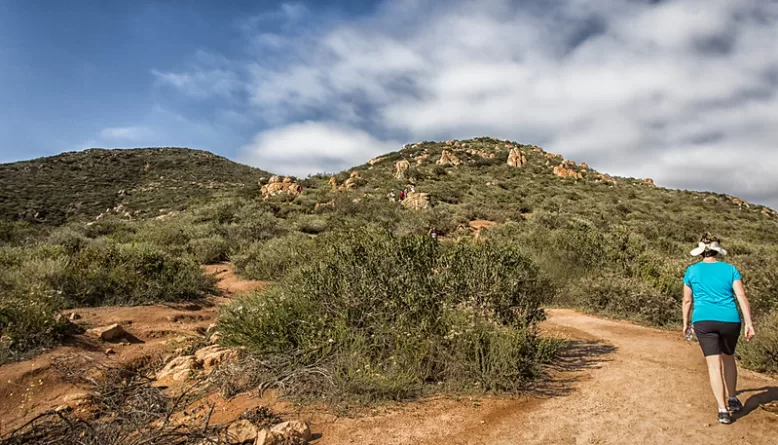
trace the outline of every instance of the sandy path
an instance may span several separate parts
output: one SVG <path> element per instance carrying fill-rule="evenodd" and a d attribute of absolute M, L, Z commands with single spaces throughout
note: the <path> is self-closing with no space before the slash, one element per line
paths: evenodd
<path fill-rule="evenodd" d="M 716 422 L 714 401 L 709 389 L 704 361 L 697 345 L 687 343 L 678 334 L 638 326 L 625 322 L 605 320 L 567 310 L 551 310 L 549 320 L 543 324 L 546 331 L 573 339 L 575 347 L 565 355 L 554 381 L 537 395 L 518 400 L 451 401 L 439 400 L 411 404 L 394 411 L 356 419 L 338 419 L 316 425 L 314 430 L 323 433 L 315 445 L 356 444 L 362 445 L 485 444 L 660 444 L 720 443 L 764 445 L 778 444 L 778 417 L 758 408 L 759 404 L 778 399 L 778 380 L 751 372 L 741 372 L 740 390 L 746 409 L 733 425 L 723 426 Z"/>

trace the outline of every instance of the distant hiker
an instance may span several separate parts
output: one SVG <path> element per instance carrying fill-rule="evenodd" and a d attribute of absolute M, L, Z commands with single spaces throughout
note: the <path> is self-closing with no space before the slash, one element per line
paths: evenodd
<path fill-rule="evenodd" d="M 430 229 L 429 234 L 432 239 L 437 243 L 438 239 L 438 235 L 436 230 L 434 227 Z"/>
<path fill-rule="evenodd" d="M 399 196 L 400 201 L 403 201 L 405 199 L 406 195 L 406 194 L 405 190 L 401 190 Z"/>
<path fill-rule="evenodd" d="M 394 190 L 391 190 L 389 196 L 390 200 L 394 202 L 396 197 Z"/>
<path fill-rule="evenodd" d="M 298 185 L 297 190 L 298 194 L 302 194 L 303 188 L 303 186 L 302 185 Z"/>
<path fill-rule="evenodd" d="M 723 424 L 732 424 L 732 414 L 741 410 L 744 406 L 737 398 L 737 369 L 734 355 L 741 329 L 741 321 L 736 302 L 739 303 L 745 325 L 744 337 L 748 342 L 756 335 L 753 324 L 750 305 L 746 296 L 740 273 L 733 265 L 717 260 L 718 255 L 727 256 L 727 251 L 721 247 L 718 239 L 706 233 L 702 237 L 697 248 L 690 252 L 692 256 L 702 256 L 703 260 L 687 268 L 684 279 L 683 316 L 684 335 L 688 335 L 691 328 L 689 323 L 690 315 L 693 328 L 706 360 L 712 389 L 718 405 L 718 421 Z"/>
<path fill-rule="evenodd" d="M 413 184 L 410 189 L 411 194 L 412 193 L 415 193 L 416 191 L 415 187 Z"/>

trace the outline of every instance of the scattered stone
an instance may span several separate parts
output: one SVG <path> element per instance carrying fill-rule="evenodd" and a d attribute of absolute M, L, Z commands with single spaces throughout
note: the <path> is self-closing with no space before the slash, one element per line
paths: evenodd
<path fill-rule="evenodd" d="M 121 325 L 117 323 L 107 326 L 94 328 L 87 331 L 90 334 L 98 336 L 101 340 L 106 341 L 113 341 L 118 340 L 124 337 L 127 333 Z"/>
<path fill-rule="evenodd" d="M 229 425 L 227 429 L 227 438 L 229 443 L 233 445 L 250 444 L 254 444 L 258 436 L 259 432 L 257 427 L 247 420 L 239 420 Z"/>
<path fill-rule="evenodd" d="M 175 357 L 161 370 L 156 375 L 157 380 L 170 379 L 174 381 L 181 381 L 189 378 L 197 367 L 197 361 L 195 356 L 190 355 L 188 356 Z"/>
<path fill-rule="evenodd" d="M 289 421 L 276 425 L 270 429 L 271 432 L 279 435 L 288 440 L 297 438 L 308 442 L 312 437 L 309 425 L 305 422 L 297 420 L 295 421 Z"/>
<path fill-rule="evenodd" d="M 218 345 L 213 345 L 201 349 L 195 352 L 195 359 L 200 366 L 204 369 L 206 373 L 226 362 L 234 360 L 237 358 L 236 350 L 222 347 Z"/>

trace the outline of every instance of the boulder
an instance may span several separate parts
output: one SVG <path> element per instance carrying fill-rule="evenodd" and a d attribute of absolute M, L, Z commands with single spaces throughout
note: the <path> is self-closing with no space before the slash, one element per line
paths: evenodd
<path fill-rule="evenodd" d="M 652 187 L 654 187 L 656 186 L 653 179 L 649 178 L 647 178 L 643 180 L 643 183 Z"/>
<path fill-rule="evenodd" d="M 526 165 L 528 161 L 525 155 L 517 148 L 513 148 L 510 152 L 507 160 L 507 164 L 512 167 L 522 167 Z"/>
<path fill-rule="evenodd" d="M 339 190 L 350 190 L 357 187 L 357 180 L 362 179 L 361 174 L 357 171 L 352 171 L 349 178 L 339 187 Z"/>
<path fill-rule="evenodd" d="M 585 162 L 583 162 L 580 164 L 580 168 L 585 170 L 589 170 L 589 167 L 587 163 Z"/>
<path fill-rule="evenodd" d="M 441 157 L 435 164 L 442 165 L 452 165 L 457 166 L 462 164 L 461 160 L 456 156 L 447 150 L 443 150 Z"/>
<path fill-rule="evenodd" d="M 382 161 L 386 159 L 386 157 L 384 156 L 379 156 L 368 161 L 368 162 L 371 166 Z"/>
<path fill-rule="evenodd" d="M 278 435 L 287 440 L 300 439 L 307 441 L 311 440 L 312 436 L 309 425 L 305 422 L 297 420 L 295 421 L 288 421 L 276 425 L 271 428 L 270 432 Z"/>
<path fill-rule="evenodd" d="M 283 442 L 283 438 L 267 429 L 263 429 L 258 432 L 255 440 L 254 445 L 274 445 Z"/>
<path fill-rule="evenodd" d="M 410 209 L 415 210 L 424 210 L 430 208 L 429 196 L 430 195 L 426 193 L 410 192 L 402 202 L 401 200 L 402 205 Z"/>
<path fill-rule="evenodd" d="M 261 186 L 260 191 L 264 199 L 274 196 L 284 194 L 297 196 L 300 193 L 299 186 L 291 177 L 284 177 L 282 180 L 280 176 L 273 176 L 267 184 Z"/>
<path fill-rule="evenodd" d="M 95 335 L 104 341 L 114 341 L 119 340 L 125 337 L 126 333 L 124 329 L 121 325 L 117 323 L 112 325 L 94 328 L 87 331 L 90 334 Z"/>
<path fill-rule="evenodd" d="M 338 186 L 337 179 L 333 176 L 329 179 L 329 183 L 331 187 L 332 192 L 336 192 L 338 190 Z"/>
<path fill-rule="evenodd" d="M 407 180 L 407 173 L 410 168 L 410 163 L 406 160 L 401 160 L 395 163 L 394 178 L 400 180 Z"/>
<path fill-rule="evenodd" d="M 165 380 L 169 379 L 175 381 L 182 381 L 189 378 L 197 368 L 197 362 L 194 356 L 188 355 L 190 356 L 184 356 L 173 358 L 163 369 L 156 373 L 157 380 Z"/>
<path fill-rule="evenodd" d="M 229 444 L 236 445 L 249 444 L 253 445 L 258 437 L 259 429 L 248 420 L 239 420 L 234 422 L 227 427 L 227 439 Z"/>

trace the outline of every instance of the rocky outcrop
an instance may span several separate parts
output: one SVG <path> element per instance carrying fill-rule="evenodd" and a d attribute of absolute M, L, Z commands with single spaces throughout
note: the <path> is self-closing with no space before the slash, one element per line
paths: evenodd
<path fill-rule="evenodd" d="M 368 161 L 369 165 L 373 166 L 374 165 L 377 163 L 379 163 L 386 159 L 386 156 L 381 156 L 371 159 Z"/>
<path fill-rule="evenodd" d="M 357 181 L 363 178 L 358 171 L 352 171 L 349 178 L 339 187 L 339 190 L 345 191 L 346 190 L 350 190 L 357 187 Z"/>
<path fill-rule="evenodd" d="M 647 178 L 643 180 L 643 183 L 647 185 L 652 187 L 656 187 L 656 186 L 653 179 L 649 178 Z"/>
<path fill-rule="evenodd" d="M 583 179 L 583 174 L 575 169 L 575 165 L 569 161 L 565 160 L 558 166 L 554 167 L 553 171 L 554 175 L 563 178 Z"/>
<path fill-rule="evenodd" d="M 585 162 L 583 162 L 580 164 L 580 168 L 584 170 L 589 170 L 589 167 L 587 163 Z"/>
<path fill-rule="evenodd" d="M 428 159 L 430 157 L 429 153 L 427 153 L 425 152 L 415 157 L 416 163 L 417 165 L 421 165 L 422 164 L 424 160 Z"/>
<path fill-rule="evenodd" d="M 444 150 L 441 155 L 441 158 L 435 164 L 442 165 L 449 165 L 458 166 L 462 164 L 461 160 L 455 155 L 448 150 Z"/>
<path fill-rule="evenodd" d="M 515 167 L 522 167 L 526 165 L 528 161 L 525 155 L 517 148 L 512 148 L 509 154 L 507 161 L 508 166 Z"/>
<path fill-rule="evenodd" d="M 300 194 L 300 186 L 290 177 L 286 177 L 282 178 L 276 175 L 270 178 L 269 182 L 261 187 L 260 191 L 264 199 L 266 199 L 270 197 L 284 194 L 296 196 Z"/>
<path fill-rule="evenodd" d="M 596 177 L 595 181 L 609 183 L 613 185 L 617 185 L 618 181 L 614 178 L 611 176 L 607 174 L 598 173 Z"/>
<path fill-rule="evenodd" d="M 407 208 L 414 210 L 422 210 L 429 209 L 430 205 L 429 194 L 426 193 L 410 192 L 401 203 Z"/>
<path fill-rule="evenodd" d="M 338 183 L 336 177 L 332 176 L 329 180 L 329 184 L 332 192 L 337 192 L 338 190 Z"/>
<path fill-rule="evenodd" d="M 400 180 L 407 180 L 407 173 L 410 168 L 410 163 L 406 160 L 399 160 L 395 164 L 394 178 Z"/>

